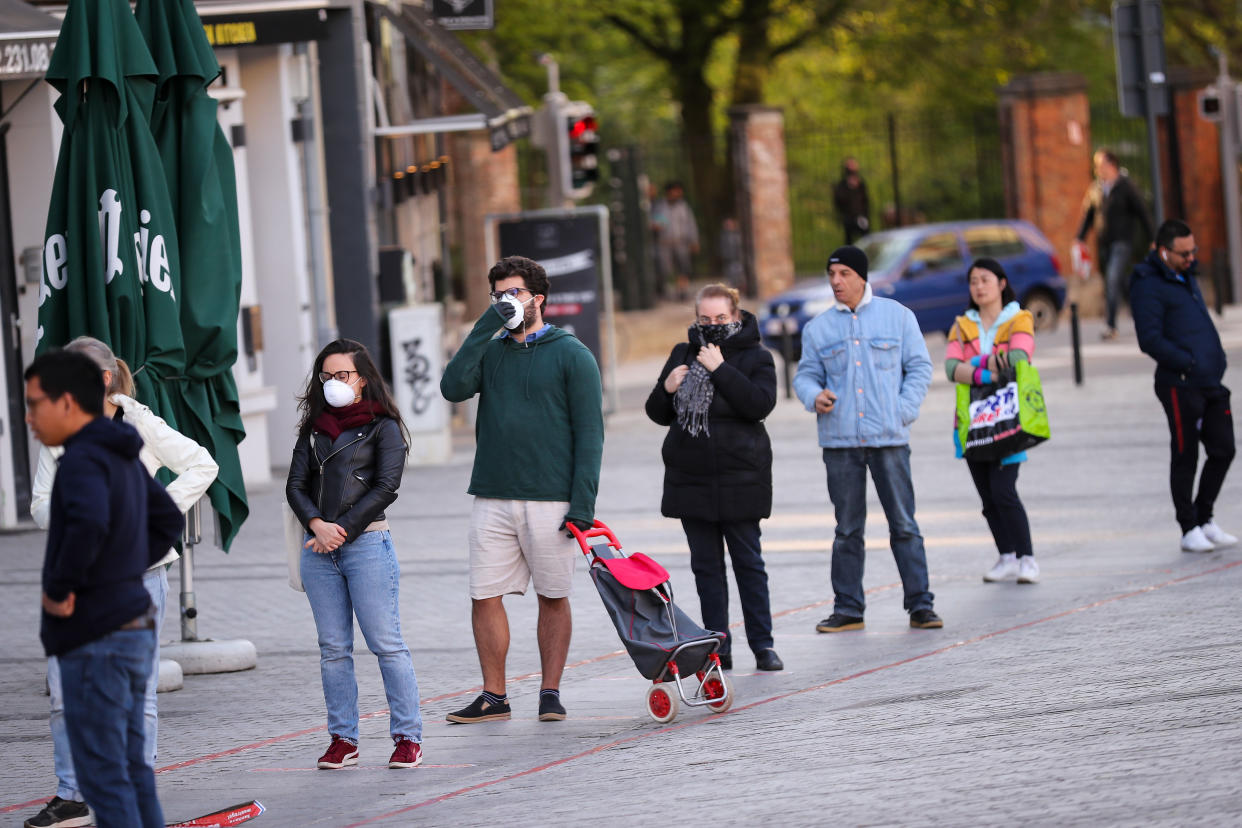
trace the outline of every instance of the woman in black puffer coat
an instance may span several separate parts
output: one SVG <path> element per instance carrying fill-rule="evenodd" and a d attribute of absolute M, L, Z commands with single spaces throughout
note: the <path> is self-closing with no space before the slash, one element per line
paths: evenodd
<path fill-rule="evenodd" d="M 702 289 L 696 299 L 696 323 L 689 328 L 689 341 L 675 345 L 646 404 L 646 413 L 655 423 L 670 427 L 661 452 L 666 468 L 661 512 L 667 517 L 680 518 L 687 536 L 705 628 L 728 634 L 728 586 L 724 556 L 726 542 L 739 589 L 747 638 L 759 670 L 780 670 L 784 666 L 774 649 L 767 577 L 761 553 L 759 520 L 770 516 L 772 498 L 770 441 L 762 421 L 776 405 L 776 379 L 773 358 L 761 345 L 756 317 L 738 308 L 738 291 L 715 283 Z M 730 635 L 721 650 L 722 665 L 732 668 Z"/>

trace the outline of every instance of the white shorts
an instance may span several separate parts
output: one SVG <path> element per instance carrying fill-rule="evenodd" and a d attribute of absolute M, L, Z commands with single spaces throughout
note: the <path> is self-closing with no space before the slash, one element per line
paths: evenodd
<path fill-rule="evenodd" d="M 479 600 L 510 594 L 524 594 L 532 580 L 536 594 L 550 598 L 564 598 L 570 595 L 574 571 L 578 558 L 583 557 L 577 542 L 559 527 L 569 507 L 567 502 L 512 500 L 476 497 L 472 510 L 469 534 L 470 568 L 470 594 L 472 599 Z"/>

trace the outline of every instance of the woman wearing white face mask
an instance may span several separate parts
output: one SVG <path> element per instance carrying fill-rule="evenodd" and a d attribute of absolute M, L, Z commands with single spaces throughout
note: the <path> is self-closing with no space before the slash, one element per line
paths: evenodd
<path fill-rule="evenodd" d="M 299 400 L 302 415 L 286 488 L 287 501 L 307 533 L 301 561 L 301 578 L 315 619 L 321 656 L 321 673 L 331 744 L 317 764 L 323 770 L 358 764 L 359 706 L 353 659 L 353 624 L 355 616 L 369 648 L 378 658 L 390 712 L 390 733 L 395 745 L 389 768 L 415 768 L 422 760 L 419 694 L 411 657 L 401 633 L 398 596 L 399 569 L 384 511 L 396 498 L 407 453 L 405 429 L 393 398 L 365 346 L 344 338 L 328 344 L 318 356 L 305 393 Z"/>

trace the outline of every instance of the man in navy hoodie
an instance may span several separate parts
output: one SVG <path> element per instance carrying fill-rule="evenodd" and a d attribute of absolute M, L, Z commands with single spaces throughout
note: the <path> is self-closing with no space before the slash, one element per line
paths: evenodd
<path fill-rule="evenodd" d="M 143 441 L 131 426 L 102 418 L 104 387 L 99 367 L 83 354 L 54 350 L 37 358 L 26 371 L 26 420 L 36 438 L 46 446 L 65 446 L 51 494 L 50 526 L 42 576 L 41 638 L 47 654 L 57 656 L 61 664 L 65 713 L 77 778 L 99 826 L 164 826 L 153 773 L 145 757 L 144 695 L 156 643 L 150 598 L 142 582 L 143 572 L 166 553 L 181 531 L 184 519 L 173 502 L 137 459 Z"/>
<path fill-rule="evenodd" d="M 1170 486 L 1177 519 L 1183 534 L 1180 548 L 1189 552 L 1204 552 L 1237 543 L 1237 538 L 1223 531 L 1213 520 L 1213 506 L 1235 453 L 1235 443 L 1229 389 L 1221 383 L 1226 369 L 1226 355 L 1195 278 L 1197 246 L 1190 228 L 1179 220 L 1167 220 L 1156 231 L 1156 248 L 1132 271 L 1130 291 L 1131 307 L 1140 348 L 1156 361 L 1155 392 L 1165 410 L 1171 434 Z M 1200 441 L 1207 456 L 1199 480 L 1198 494 L 1193 493 Z"/>

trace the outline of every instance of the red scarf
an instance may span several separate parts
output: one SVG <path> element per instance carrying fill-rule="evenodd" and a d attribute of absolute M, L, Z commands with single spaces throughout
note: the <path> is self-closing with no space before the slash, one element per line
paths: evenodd
<path fill-rule="evenodd" d="M 341 408 L 326 407 L 316 418 L 313 423 L 314 429 L 325 434 L 334 441 L 346 430 L 369 423 L 380 416 L 386 416 L 387 412 L 379 402 L 365 399 Z"/>

